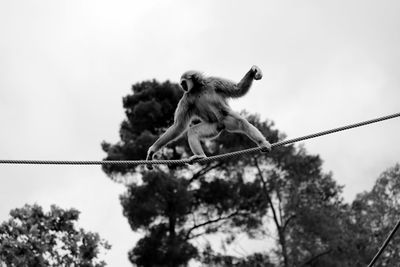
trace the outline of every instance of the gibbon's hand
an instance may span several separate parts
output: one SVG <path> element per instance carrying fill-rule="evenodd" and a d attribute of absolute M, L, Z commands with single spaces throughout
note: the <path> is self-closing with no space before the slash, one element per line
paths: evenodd
<path fill-rule="evenodd" d="M 269 153 L 272 149 L 272 148 L 271 144 L 267 141 L 265 141 L 267 142 L 262 145 L 261 146 L 261 152 L 265 153 Z"/>
<path fill-rule="evenodd" d="M 251 69 L 253 71 L 254 75 L 254 79 L 257 80 L 258 80 L 262 79 L 263 75 L 261 69 L 258 67 L 254 65 L 253 65 Z"/>
<path fill-rule="evenodd" d="M 146 159 L 147 161 L 151 161 L 153 159 L 155 152 L 151 146 L 148 151 Z M 153 168 L 154 167 L 150 164 L 147 164 L 147 168 L 148 170 L 152 170 Z"/>
<path fill-rule="evenodd" d="M 190 165 L 194 164 L 197 160 L 202 159 L 207 157 L 204 155 L 194 155 L 190 157 L 189 160 L 188 164 Z"/>

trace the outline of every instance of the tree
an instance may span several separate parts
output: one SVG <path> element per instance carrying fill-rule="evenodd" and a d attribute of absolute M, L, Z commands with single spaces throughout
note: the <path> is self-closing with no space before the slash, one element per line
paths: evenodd
<path fill-rule="evenodd" d="M 255 173 L 262 184 L 262 190 L 266 197 L 270 211 L 269 215 L 270 221 L 275 227 L 275 231 L 278 248 L 274 251 L 280 259 L 280 266 L 342 266 L 344 258 L 339 248 L 339 244 L 343 243 L 341 239 L 343 221 L 342 219 L 348 209 L 341 197 L 341 188 L 332 178 L 332 174 L 326 174 L 322 172 L 322 161 L 318 155 L 309 155 L 303 147 L 286 146 L 282 148 L 273 150 L 267 158 L 253 156 L 250 160 L 254 162 Z M 254 122 L 260 128 L 264 127 L 258 123 Z"/>
<path fill-rule="evenodd" d="M 8 266 L 72 266 L 97 267 L 106 266 L 105 262 L 99 260 L 100 251 L 110 249 L 110 246 L 105 240 L 101 239 L 97 233 L 87 232 L 82 229 L 76 229 L 74 223 L 79 219 L 79 211 L 74 209 L 64 210 L 53 205 L 52 204 L 50 212 L 45 213 L 41 207 L 36 205 L 25 205 L 24 207 L 11 210 L 10 214 L 11 218 L 0 225 L 0 262 L 4 262 Z"/>
<path fill-rule="evenodd" d="M 134 231 L 144 230 L 145 235 L 129 253 L 130 261 L 140 266 L 175 266 L 179 264 L 184 265 L 191 259 L 198 255 L 198 249 L 194 247 L 190 241 L 198 236 L 215 232 L 235 218 L 234 226 L 251 229 L 257 228 L 262 222 L 262 218 L 266 211 L 266 202 L 260 190 L 262 186 L 257 182 L 246 182 L 243 178 L 243 172 L 238 169 L 231 163 L 222 161 L 210 163 L 203 166 L 171 166 L 166 169 L 163 165 L 152 172 L 147 171 L 141 166 L 137 167 L 119 166 L 103 166 L 104 171 L 113 179 L 117 179 L 131 175 L 138 177 L 136 182 L 130 184 L 126 193 L 121 196 L 121 202 L 125 215 Z M 173 113 L 182 93 L 178 85 L 167 82 L 161 84 L 153 80 L 137 84 L 132 87 L 133 95 L 126 96 L 123 101 L 127 119 L 121 124 L 120 135 L 121 140 L 115 144 L 103 143 L 103 148 L 107 155 L 106 160 L 117 159 L 144 159 L 148 148 L 155 140 L 173 121 Z M 187 157 L 190 152 L 186 138 L 181 138 L 163 150 L 163 157 L 169 159 L 176 159 Z M 208 154 L 215 154 L 235 148 L 232 144 L 241 144 L 243 136 L 233 137 L 231 144 L 217 146 L 209 145 L 205 148 Z"/>
<path fill-rule="evenodd" d="M 194 246 L 192 242 L 197 237 L 214 233 L 226 233 L 228 242 L 232 241 L 237 233 L 245 232 L 251 237 L 267 237 L 268 232 L 273 235 L 274 231 L 265 226 L 265 221 L 272 221 L 275 226 L 278 243 L 277 249 L 261 256 L 257 255 L 250 259 L 264 260 L 266 265 L 271 264 L 268 257 L 273 254 L 277 255 L 282 266 L 320 266 L 314 264 L 324 261 L 332 261 L 333 255 L 337 256 L 341 224 L 340 216 L 345 209 L 340 196 L 341 188 L 333 180 L 331 175 L 322 173 L 322 160 L 317 156 L 308 155 L 304 149 L 291 146 L 275 148 L 270 154 L 253 154 L 242 157 L 212 162 L 203 165 L 183 166 L 160 166 L 150 172 L 140 166 L 135 167 L 121 166 L 103 166 L 103 170 L 113 179 L 135 177 L 127 187 L 127 192 L 121 196 L 121 205 L 133 231 L 143 231 L 145 235 L 129 253 L 130 261 L 140 266 L 170 266 L 185 265 L 193 257 L 205 262 L 221 259 L 221 255 L 212 252 L 204 254 L 207 249 Z M 167 82 L 159 83 L 153 80 L 136 84 L 132 88 L 133 94 L 125 97 L 123 102 L 127 118 L 122 122 L 120 130 L 120 141 L 115 144 L 104 142 L 102 146 L 107 155 L 106 160 L 144 159 L 148 148 L 155 140 L 173 122 L 173 113 L 182 93 L 178 85 Z M 222 133 L 217 139 L 203 143 L 207 155 L 216 155 L 255 146 L 246 136 L 238 134 Z M 274 128 L 271 121 L 261 121 L 259 117 L 243 113 L 272 143 L 283 139 L 284 135 Z M 178 159 L 187 157 L 191 154 L 184 136 L 162 150 L 162 157 L 166 159 Z M 232 262 L 239 262 L 228 257 Z"/>
<path fill-rule="evenodd" d="M 352 205 L 352 218 L 354 226 L 354 230 L 357 235 L 354 242 L 357 249 L 356 254 L 361 267 L 369 263 L 373 256 L 378 250 L 380 246 L 400 218 L 400 163 L 396 165 L 383 172 L 379 177 L 371 191 L 358 194 Z M 376 266 L 396 266 L 400 261 L 400 235 L 397 233 L 386 248 L 376 264 Z"/>

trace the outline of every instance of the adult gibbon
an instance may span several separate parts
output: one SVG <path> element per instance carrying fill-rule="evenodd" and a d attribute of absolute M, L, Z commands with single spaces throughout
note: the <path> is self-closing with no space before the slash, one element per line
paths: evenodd
<path fill-rule="evenodd" d="M 173 124 L 149 149 L 147 155 L 147 160 L 152 160 L 155 153 L 164 146 L 178 137 L 187 130 L 188 136 L 188 141 L 191 149 L 194 154 L 190 159 L 191 162 L 206 157 L 201 145 L 200 140 L 214 138 L 218 136 L 223 129 L 229 132 L 237 132 L 245 134 L 261 148 L 263 152 L 267 152 L 271 150 L 271 145 L 256 127 L 251 124 L 244 118 L 237 113 L 231 110 L 227 102 L 227 98 L 237 98 L 245 95 L 249 90 L 253 81 L 262 79 L 262 72 L 257 66 L 253 66 L 237 84 L 231 81 L 222 78 L 214 77 L 206 77 L 202 73 L 195 71 L 188 71 L 183 74 L 180 81 L 180 85 L 185 92 L 183 96 L 180 100 L 176 109 Z M 200 123 L 190 126 L 190 122 L 195 119 L 199 119 Z M 152 169 L 152 165 L 148 165 L 148 169 Z"/>

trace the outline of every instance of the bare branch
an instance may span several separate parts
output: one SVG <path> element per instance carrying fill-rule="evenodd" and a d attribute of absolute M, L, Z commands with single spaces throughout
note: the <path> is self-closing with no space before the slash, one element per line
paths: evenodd
<path fill-rule="evenodd" d="M 191 239 L 193 239 L 204 235 L 207 234 L 207 231 L 205 231 L 198 234 L 194 235 L 193 235 L 189 237 L 186 237 L 186 240 Z"/>
<path fill-rule="evenodd" d="M 219 162 L 215 164 L 213 164 L 211 163 L 206 165 L 206 166 L 196 173 L 190 178 L 189 183 L 191 183 L 195 180 L 204 175 L 210 171 L 222 165 L 222 164 L 223 163 Z"/>
<path fill-rule="evenodd" d="M 311 256 L 311 258 L 304 262 L 301 266 L 301 267 L 306 266 L 321 257 L 332 252 L 333 251 L 332 249 L 328 249 L 328 250 L 322 252 L 314 256 Z"/>
<path fill-rule="evenodd" d="M 216 223 L 221 221 L 226 220 L 239 214 L 239 211 L 236 211 L 226 216 L 221 216 L 217 218 L 209 220 L 199 224 L 195 224 L 194 226 L 190 228 L 186 234 L 186 240 L 189 239 L 191 232 L 198 228 L 203 227 L 210 224 Z"/>
<path fill-rule="evenodd" d="M 271 208 L 273 214 L 273 218 L 275 223 L 278 230 L 279 232 L 281 228 L 281 225 L 278 219 L 278 217 L 274 206 L 273 205 L 270 195 L 268 193 L 266 182 L 264 179 L 262 172 L 259 166 L 258 162 L 256 158 L 254 158 L 255 165 L 258 171 L 258 174 L 262 182 L 263 186 L 264 192 L 267 198 L 267 200 Z"/>
<path fill-rule="evenodd" d="M 294 215 L 292 215 L 287 219 L 282 228 L 283 230 L 284 231 L 285 231 L 287 226 L 288 226 L 289 222 L 296 217 L 295 213 Z"/>

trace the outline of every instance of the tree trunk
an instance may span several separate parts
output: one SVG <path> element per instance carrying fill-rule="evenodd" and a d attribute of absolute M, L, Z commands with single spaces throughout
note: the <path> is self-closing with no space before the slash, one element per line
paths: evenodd
<path fill-rule="evenodd" d="M 289 267 L 289 263 L 288 258 L 287 248 L 285 236 L 282 228 L 280 227 L 278 227 L 278 231 L 280 246 L 281 244 L 282 255 L 283 259 L 284 267 Z"/>
<path fill-rule="evenodd" d="M 174 240 L 176 235 L 175 228 L 176 223 L 176 219 L 175 215 L 171 215 L 169 218 L 169 238 L 170 236 L 171 240 Z"/>
<path fill-rule="evenodd" d="M 281 246 L 284 267 L 289 267 L 289 263 L 287 250 L 286 241 L 284 233 L 286 229 L 285 224 L 284 226 L 282 222 L 280 222 L 271 198 L 268 191 L 266 181 L 265 181 L 261 170 L 258 164 L 258 162 L 256 158 L 254 160 L 256 166 L 258 170 L 258 173 L 262 183 L 264 193 L 270 206 L 273 216 L 274 222 L 276 226 L 278 232 L 279 242 Z"/>

